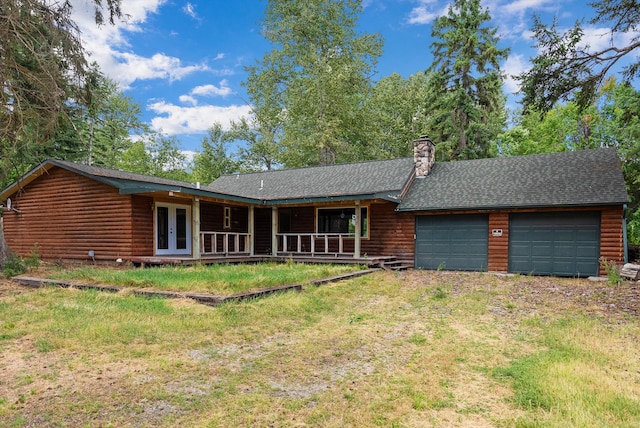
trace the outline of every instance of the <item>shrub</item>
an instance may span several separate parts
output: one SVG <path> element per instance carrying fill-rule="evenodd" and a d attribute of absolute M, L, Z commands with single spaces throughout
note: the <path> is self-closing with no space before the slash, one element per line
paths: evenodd
<path fill-rule="evenodd" d="M 11 254 L 5 263 L 2 267 L 3 274 L 7 277 L 11 277 L 13 276 L 20 275 L 26 272 L 26 267 L 21 258 L 13 254 Z"/>
<path fill-rule="evenodd" d="M 624 280 L 620 274 L 618 267 L 615 262 L 606 259 L 601 257 L 600 262 L 601 266 L 603 267 L 607 275 L 608 279 L 608 285 L 618 285 L 623 284 Z"/>

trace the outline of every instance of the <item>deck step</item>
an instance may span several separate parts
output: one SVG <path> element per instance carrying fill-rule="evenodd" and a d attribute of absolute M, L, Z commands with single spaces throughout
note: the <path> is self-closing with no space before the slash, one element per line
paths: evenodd
<path fill-rule="evenodd" d="M 379 266 L 385 270 L 396 271 L 404 270 L 409 269 L 414 267 L 413 260 L 399 259 L 395 257 L 388 257 L 383 260 L 379 260 Z"/>

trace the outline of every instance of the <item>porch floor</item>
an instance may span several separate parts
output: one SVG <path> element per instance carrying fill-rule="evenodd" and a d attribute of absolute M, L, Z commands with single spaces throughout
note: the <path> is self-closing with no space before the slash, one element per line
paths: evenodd
<path fill-rule="evenodd" d="M 249 263 L 272 262 L 280 263 L 289 261 L 293 261 L 299 263 L 320 263 L 343 264 L 357 264 L 366 265 L 370 267 L 383 267 L 387 265 L 397 264 L 398 257 L 392 256 L 371 256 L 358 258 L 348 255 L 333 254 L 312 256 L 291 254 L 274 256 L 268 255 L 239 255 L 215 256 L 207 255 L 198 259 L 187 256 L 138 256 L 127 259 L 135 265 L 145 266 L 162 265 L 182 265 L 205 264 L 234 264 Z"/>

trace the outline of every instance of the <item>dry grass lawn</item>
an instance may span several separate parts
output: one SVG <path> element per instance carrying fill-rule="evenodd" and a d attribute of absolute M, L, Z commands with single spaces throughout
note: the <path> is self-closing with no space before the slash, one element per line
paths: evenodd
<path fill-rule="evenodd" d="M 640 426 L 640 291 L 629 283 L 618 288 L 583 280 L 452 272 L 410 271 L 377 273 L 316 288 L 212 308 L 186 300 L 147 299 L 126 295 L 51 288 L 31 290 L 0 280 L 0 427 L 113 426 L 155 427 L 308 426 L 336 427 L 389 426 L 403 427 Z"/>

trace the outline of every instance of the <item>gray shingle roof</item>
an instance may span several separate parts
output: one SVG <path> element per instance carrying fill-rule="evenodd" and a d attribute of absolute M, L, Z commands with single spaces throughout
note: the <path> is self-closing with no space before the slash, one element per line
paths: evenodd
<path fill-rule="evenodd" d="M 399 211 L 480 209 L 499 208 L 568 206 L 617 204 L 629 202 L 619 159 L 614 149 L 595 149 L 581 151 L 502 158 L 436 163 L 427 177 L 416 179 L 399 207 Z"/>
<path fill-rule="evenodd" d="M 19 190 L 25 180 L 29 181 L 38 177 L 52 166 L 57 166 L 117 188 L 121 194 L 175 191 L 193 195 L 210 196 L 253 203 L 258 201 L 248 200 L 235 196 L 209 190 L 204 186 L 198 188 L 196 184 L 181 181 L 162 178 L 93 166 L 58 160 L 49 159 L 43 162 L 24 175 L 21 180 L 15 182 L 0 192 L 0 199 L 5 199 Z"/>
<path fill-rule="evenodd" d="M 392 199 L 398 197 L 410 176 L 413 168 L 413 158 L 396 159 L 282 170 L 222 176 L 209 185 L 207 189 L 265 201 L 290 201 L 330 199 L 349 196 L 376 197 Z"/>
<path fill-rule="evenodd" d="M 89 176 L 120 180 L 132 181 L 151 184 L 157 184 L 171 186 L 196 188 L 195 184 L 181 181 L 162 178 L 123 171 L 87 165 L 59 160 L 47 160 L 52 164 L 63 167 L 69 170 L 75 171 Z"/>
<path fill-rule="evenodd" d="M 502 158 L 436 163 L 427 177 L 415 179 L 398 207 L 399 211 L 448 210 L 586 206 L 628 203 L 628 197 L 619 159 L 614 149 L 591 150 Z M 122 193 L 141 193 L 172 190 L 194 195 L 210 196 L 249 203 L 273 204 L 348 199 L 362 199 L 381 198 L 397 201 L 413 170 L 413 158 L 397 159 L 222 176 L 208 186 L 202 186 L 199 190 L 195 184 L 55 160 L 45 161 L 25 176 L 37 177 L 46 165 L 56 165 L 116 187 Z M 0 193 L 0 198 L 4 199 L 19 189 L 20 182 L 16 182 Z"/>

